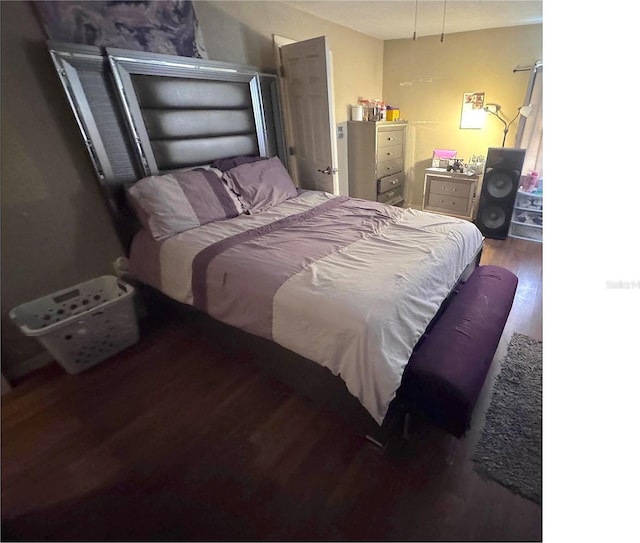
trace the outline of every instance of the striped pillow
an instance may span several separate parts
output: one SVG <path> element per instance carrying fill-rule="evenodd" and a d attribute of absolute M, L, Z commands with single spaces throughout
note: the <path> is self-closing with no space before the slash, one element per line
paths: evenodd
<path fill-rule="evenodd" d="M 222 181 L 219 175 L 210 169 L 198 168 L 192 170 L 143 178 L 127 190 L 139 220 L 150 232 L 156 241 L 208 223 L 235 217 L 243 212 L 239 198 Z"/>

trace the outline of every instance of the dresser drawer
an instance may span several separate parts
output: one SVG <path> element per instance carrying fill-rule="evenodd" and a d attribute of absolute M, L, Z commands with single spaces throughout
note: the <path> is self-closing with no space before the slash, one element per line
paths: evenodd
<path fill-rule="evenodd" d="M 442 211 L 451 212 L 465 216 L 468 214 L 469 202 L 470 202 L 469 198 L 464 198 L 430 193 L 428 197 L 427 207 L 431 209 L 444 210 Z"/>
<path fill-rule="evenodd" d="M 404 199 L 404 185 L 397 186 L 398 187 L 380 194 L 378 194 L 377 199 L 378 202 L 394 205 Z"/>
<path fill-rule="evenodd" d="M 377 161 L 380 162 L 388 160 L 395 159 L 403 158 L 403 145 L 399 144 L 401 145 L 397 145 L 382 147 L 378 147 L 377 152 Z"/>
<path fill-rule="evenodd" d="M 389 160 L 378 162 L 376 166 L 377 172 L 377 178 L 380 178 L 399 173 L 403 171 L 404 163 L 404 159 L 392 159 L 394 160 Z"/>
<path fill-rule="evenodd" d="M 404 127 L 392 127 L 388 128 L 380 128 L 378 131 L 378 139 L 377 146 L 378 148 L 395 145 L 402 144 L 404 140 Z"/>
<path fill-rule="evenodd" d="M 437 195 L 453 196 L 467 199 L 472 196 L 472 193 L 474 184 L 458 181 L 454 181 L 435 176 L 429 176 L 430 185 L 429 186 L 429 193 Z"/>
<path fill-rule="evenodd" d="M 405 179 L 404 173 L 400 173 L 390 176 L 384 177 L 378 180 L 378 193 L 383 193 L 391 189 L 399 186 L 403 184 Z"/>

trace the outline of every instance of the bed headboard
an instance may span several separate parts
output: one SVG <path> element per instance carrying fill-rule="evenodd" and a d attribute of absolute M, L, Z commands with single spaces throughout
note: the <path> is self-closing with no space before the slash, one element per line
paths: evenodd
<path fill-rule="evenodd" d="M 276 75 L 261 72 L 255 67 L 207 60 L 120 49 L 48 42 L 50 53 L 79 127 L 116 225 L 121 240 L 126 250 L 138 226 L 126 203 L 123 187 L 145 176 L 182 168 L 209 164 L 213 159 L 241 155 L 278 156 L 286 167 L 287 162 Z"/>

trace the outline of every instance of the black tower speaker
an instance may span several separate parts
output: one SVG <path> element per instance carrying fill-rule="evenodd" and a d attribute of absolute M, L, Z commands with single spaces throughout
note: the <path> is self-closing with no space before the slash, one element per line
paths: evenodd
<path fill-rule="evenodd" d="M 486 238 L 504 239 L 507 237 L 508 231 L 522 171 L 526 150 L 513 148 L 488 148 L 485 169 L 475 224 Z"/>

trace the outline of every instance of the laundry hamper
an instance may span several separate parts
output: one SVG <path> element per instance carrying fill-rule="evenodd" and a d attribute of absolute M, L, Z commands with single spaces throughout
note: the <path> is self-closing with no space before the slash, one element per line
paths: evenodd
<path fill-rule="evenodd" d="M 64 368 L 69 374 L 75 374 L 90 368 L 139 341 L 139 330 L 133 302 L 134 288 L 130 285 L 113 276 L 102 276 L 67 289 L 59 291 L 19 306 L 10 311 L 10 317 L 25 335 L 35 337 Z"/>

